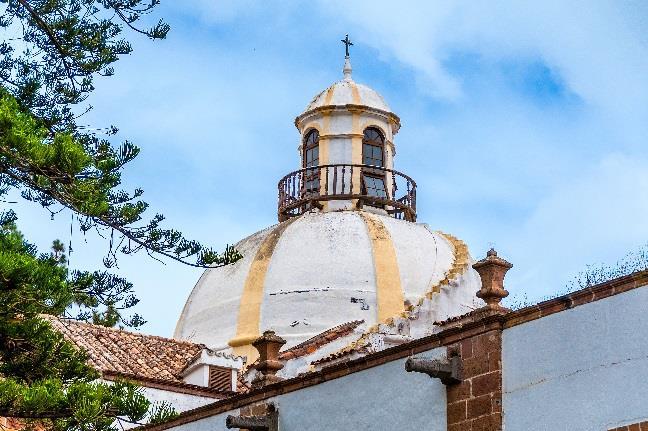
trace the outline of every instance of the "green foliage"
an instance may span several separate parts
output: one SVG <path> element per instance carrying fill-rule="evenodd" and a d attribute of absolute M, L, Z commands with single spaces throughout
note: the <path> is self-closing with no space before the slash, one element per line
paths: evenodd
<path fill-rule="evenodd" d="M 165 403 L 155 403 L 149 413 L 148 422 L 152 424 L 158 424 L 169 421 L 175 418 L 179 415 L 169 404 Z"/>
<path fill-rule="evenodd" d="M 114 267 L 118 254 L 130 254 L 143 251 L 151 255 L 157 254 L 194 266 L 226 265 L 240 259 L 238 251 L 228 246 L 222 254 L 184 237 L 178 230 L 163 228 L 163 215 L 145 216 L 149 205 L 141 199 L 143 191 L 139 188 L 130 192 L 120 189 L 123 169 L 139 155 L 139 149 L 129 140 L 115 146 L 110 140 L 118 130 L 113 126 L 95 131 L 77 124 L 81 105 L 93 91 L 95 77 L 113 75 L 113 63 L 133 50 L 121 31 L 129 29 L 155 40 L 165 38 L 170 26 L 161 21 L 147 29 L 139 29 L 138 22 L 159 4 L 159 0 L 0 0 L 0 29 L 6 36 L 0 44 L 0 203 L 11 190 L 19 191 L 23 198 L 41 205 L 53 215 L 63 209 L 71 211 L 81 232 L 94 230 L 110 240 L 103 266 Z M 22 418 L 58 430 L 115 430 L 115 419 L 139 422 L 146 417 L 157 423 L 176 414 L 168 405 L 151 405 L 134 385 L 124 382 L 109 385 L 97 382 L 98 374 L 86 364 L 86 357 L 54 330 L 42 315 L 70 316 L 108 326 L 122 325 L 137 326 L 144 322 L 140 316 L 123 317 L 123 312 L 138 303 L 131 283 L 107 271 L 71 271 L 66 265 L 66 249 L 60 241 L 54 241 L 51 253 L 39 253 L 16 228 L 16 215 L 6 207 L 0 214 L 0 416 Z"/>
<path fill-rule="evenodd" d="M 114 319 L 106 323 L 116 324 L 117 317 L 96 311 L 98 306 L 108 303 L 113 307 L 128 307 L 130 284 L 112 275 L 100 272 L 70 272 L 65 265 L 64 247 L 58 242 L 54 242 L 52 252 L 48 254 L 39 254 L 34 246 L 28 243 L 16 228 L 11 214 L 4 214 L 0 220 L 0 365 L 0 416 L 38 420 L 40 425 L 60 430 L 112 430 L 116 419 L 137 423 L 148 415 L 158 421 L 176 414 L 167 404 L 152 406 L 138 387 L 126 382 L 108 384 L 97 382 L 98 373 L 86 364 L 86 354 L 77 349 L 40 316 L 44 314 L 62 315 L 72 307 L 95 314 L 98 319 Z"/>
<path fill-rule="evenodd" d="M 26 107 L 37 116 L 46 120 L 47 127 L 58 130 L 74 130 L 76 126 L 72 106 L 85 100 L 94 88 L 93 83 L 95 75 L 110 76 L 115 72 L 111 65 L 122 55 L 130 54 L 132 50 L 130 43 L 121 37 L 124 25 L 154 39 L 165 39 L 170 27 L 161 21 L 151 28 L 142 30 L 135 27 L 142 16 L 151 12 L 159 4 L 158 0 L 1 0 L 6 5 L 4 12 L 0 17 L 0 26 L 10 30 L 20 26 L 24 45 L 6 41 L 0 44 L 0 54 L 4 58 L 0 65 L 0 74 L 6 87 L 10 88 L 22 106 Z"/>

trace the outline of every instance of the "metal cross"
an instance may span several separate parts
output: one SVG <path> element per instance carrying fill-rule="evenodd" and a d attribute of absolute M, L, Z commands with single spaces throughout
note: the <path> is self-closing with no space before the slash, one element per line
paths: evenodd
<path fill-rule="evenodd" d="M 348 33 L 345 38 L 345 39 L 340 40 L 345 44 L 345 53 L 346 57 L 349 57 L 349 46 L 353 46 L 353 44 L 349 39 Z"/>

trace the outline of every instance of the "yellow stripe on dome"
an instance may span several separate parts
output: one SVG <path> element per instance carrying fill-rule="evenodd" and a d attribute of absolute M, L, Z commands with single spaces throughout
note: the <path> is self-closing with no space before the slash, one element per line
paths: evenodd
<path fill-rule="evenodd" d="M 335 88 L 334 84 L 327 89 L 327 90 L 324 103 L 323 106 L 327 106 L 331 105 L 331 102 L 334 94 Z"/>
<path fill-rule="evenodd" d="M 244 285 L 239 307 L 236 336 L 228 343 L 233 349 L 235 354 L 241 356 L 247 356 L 247 363 L 251 364 L 259 354 L 250 343 L 260 336 L 261 305 L 263 301 L 265 280 L 272 255 L 281 236 L 288 226 L 298 218 L 294 217 L 280 224 L 265 237 L 257 251 L 252 262 Z"/>
<path fill-rule="evenodd" d="M 433 232 L 428 230 L 430 234 L 436 233 L 443 237 L 453 248 L 454 259 L 450 269 L 442 280 L 431 287 L 426 293 L 415 305 L 411 305 L 398 316 L 403 319 L 410 319 L 417 318 L 419 306 L 420 308 L 426 299 L 432 299 L 433 296 L 441 291 L 441 286 L 447 285 L 460 274 L 470 269 L 470 256 L 466 244 L 458 238 L 440 231 Z M 381 326 L 377 325 L 373 325 L 366 330 L 359 338 L 348 345 L 330 354 L 329 356 L 343 354 L 351 351 L 357 348 L 367 346 L 370 342 L 369 335 L 378 332 Z M 390 317 L 384 322 L 393 327 L 398 322 L 399 318 Z"/>
<path fill-rule="evenodd" d="M 399 315 L 404 309 L 404 295 L 401 284 L 399 268 L 395 249 L 389 233 L 380 219 L 376 216 L 364 211 L 357 212 L 365 223 L 367 228 L 372 245 L 372 252 L 375 271 L 377 306 L 377 318 L 379 322 L 385 322 L 389 319 Z"/>
<path fill-rule="evenodd" d="M 351 82 L 352 99 L 354 104 L 358 105 L 362 105 L 361 100 L 359 92 L 357 85 L 353 82 Z"/>

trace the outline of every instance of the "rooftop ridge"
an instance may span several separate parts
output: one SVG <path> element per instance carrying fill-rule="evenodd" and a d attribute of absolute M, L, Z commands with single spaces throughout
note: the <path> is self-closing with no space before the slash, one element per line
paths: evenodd
<path fill-rule="evenodd" d="M 308 348 L 312 346 L 316 349 L 350 333 L 356 328 L 364 322 L 364 320 L 355 320 L 340 324 L 326 330 L 308 339 L 303 342 L 284 351 L 280 352 L 279 359 L 284 360 L 293 359 L 311 353 Z"/>

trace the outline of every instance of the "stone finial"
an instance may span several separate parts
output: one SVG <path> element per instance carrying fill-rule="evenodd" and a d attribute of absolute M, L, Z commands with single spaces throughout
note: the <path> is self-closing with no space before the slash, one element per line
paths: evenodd
<path fill-rule="evenodd" d="M 487 253 L 487 257 L 477 262 L 472 266 L 479 274 L 481 279 L 482 285 L 481 289 L 475 295 L 484 300 L 490 308 L 501 308 L 500 301 L 510 293 L 504 289 L 504 278 L 506 273 L 513 265 L 507 261 L 497 256 L 497 252 L 492 248 Z"/>
<path fill-rule="evenodd" d="M 343 80 L 346 81 L 352 81 L 352 69 L 349 57 L 346 57 L 343 69 L 343 76 L 344 76 Z"/>
<path fill-rule="evenodd" d="M 278 360 L 279 350 L 287 341 L 276 335 L 274 331 L 269 330 L 264 332 L 262 336 L 256 339 L 252 344 L 260 354 L 257 363 L 253 366 L 259 373 L 252 383 L 253 387 L 260 387 L 283 380 L 276 376 L 277 371 L 281 370 L 284 366 L 282 362 Z"/>

